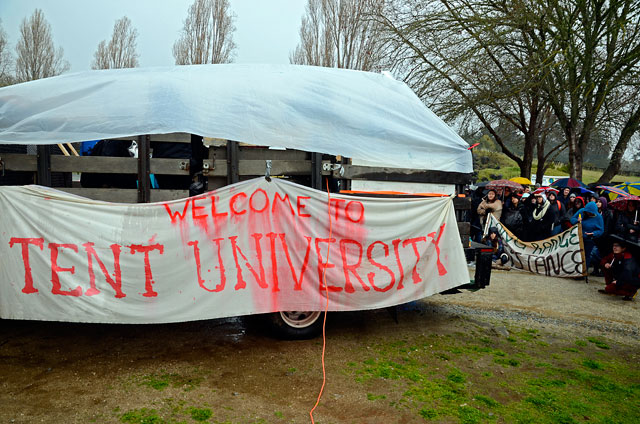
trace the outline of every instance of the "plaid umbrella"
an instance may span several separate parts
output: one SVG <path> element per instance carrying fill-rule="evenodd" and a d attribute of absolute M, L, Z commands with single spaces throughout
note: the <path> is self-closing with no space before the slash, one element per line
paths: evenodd
<path fill-rule="evenodd" d="M 559 191 L 558 189 L 551 187 L 540 187 L 534 191 L 533 194 L 534 196 L 538 194 L 544 193 L 546 195 L 550 192 L 552 192 L 556 194 L 557 195 Z"/>
<path fill-rule="evenodd" d="M 613 200 L 617 198 L 619 196 L 626 197 L 630 195 L 629 193 L 619 188 L 610 186 L 603 185 L 599 185 L 595 188 L 600 189 L 606 191 L 610 193 L 611 193 L 609 197 Z"/>
<path fill-rule="evenodd" d="M 640 197 L 633 195 L 629 195 L 625 197 L 621 196 L 614 200 L 609 203 L 610 206 L 618 210 L 624 211 L 627 210 L 627 205 L 630 201 L 636 203 L 636 206 L 640 206 Z"/>
<path fill-rule="evenodd" d="M 567 187 L 572 188 L 577 188 L 579 187 L 586 188 L 586 185 L 580 181 L 572 178 L 561 178 L 557 180 L 556 180 L 551 183 L 551 186 L 558 188 L 563 188 Z"/>
<path fill-rule="evenodd" d="M 628 193 L 633 195 L 640 196 L 640 181 L 636 182 L 630 182 L 632 183 L 627 182 L 614 186 L 615 187 L 620 189 Z"/>
<path fill-rule="evenodd" d="M 490 181 L 485 187 L 486 190 L 492 189 L 496 190 L 500 192 L 505 188 L 509 188 L 512 190 L 522 190 L 522 185 L 516 182 L 508 180 L 503 179 L 499 180 Z"/>

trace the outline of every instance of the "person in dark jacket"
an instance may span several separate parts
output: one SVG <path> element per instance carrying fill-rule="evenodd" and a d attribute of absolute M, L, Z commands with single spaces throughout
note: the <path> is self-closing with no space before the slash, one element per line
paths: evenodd
<path fill-rule="evenodd" d="M 639 215 L 636 203 L 629 201 L 627 201 L 627 211 L 618 211 L 614 223 L 613 234 L 626 239 L 629 239 L 634 242 L 637 242 L 640 234 L 640 228 Z"/>
<path fill-rule="evenodd" d="M 521 202 L 521 193 L 516 192 L 511 195 L 511 201 L 507 207 L 503 209 L 501 220 L 505 227 L 514 235 L 519 239 L 523 239 L 525 224 L 523 214 L 523 206 Z"/>
<path fill-rule="evenodd" d="M 553 214 L 554 218 L 554 222 L 552 231 L 552 235 L 559 234 L 562 230 L 562 222 L 566 213 L 566 210 L 564 205 L 561 201 L 557 199 L 556 193 L 550 190 L 547 194 L 547 198 L 550 203 L 550 208 Z"/>
<path fill-rule="evenodd" d="M 595 202 L 589 202 L 585 207 L 579 210 L 571 217 L 570 222 L 574 225 L 581 221 L 582 225 L 583 239 L 584 244 L 585 256 L 587 266 L 592 263 L 593 259 L 591 254 L 596 242 L 604 234 L 604 226 L 602 217 L 598 212 L 597 206 Z"/>
<path fill-rule="evenodd" d="M 612 211 L 608 209 L 608 203 L 606 197 L 600 197 L 596 202 L 599 212 L 603 219 L 604 230 L 603 234 L 597 242 L 591 254 L 594 271 L 591 275 L 598 276 L 602 276 L 602 271 L 600 267 L 600 262 L 603 255 L 606 255 L 611 252 L 611 245 L 610 236 L 613 229 L 614 219 Z"/>
<path fill-rule="evenodd" d="M 618 295 L 623 296 L 623 300 L 632 300 L 640 287 L 640 266 L 637 260 L 628 249 L 631 243 L 627 240 L 612 236 L 615 238 L 612 247 L 613 251 L 600 261 L 604 272 L 606 286 L 604 290 L 598 290 L 602 293 Z"/>
<path fill-rule="evenodd" d="M 569 206 L 568 206 L 570 198 L 570 187 L 566 187 L 562 189 L 558 195 L 558 201 L 559 199 L 562 203 L 565 209 L 565 211 L 567 210 Z"/>
<path fill-rule="evenodd" d="M 533 231 L 532 235 L 535 235 L 534 240 L 543 240 L 550 237 L 552 234 L 552 230 L 554 223 L 554 215 L 550 207 L 551 206 L 549 201 L 544 193 L 535 194 L 536 203 L 532 215 L 533 219 L 531 223 L 531 227 L 530 231 Z"/>
<path fill-rule="evenodd" d="M 469 215 L 470 216 L 471 234 L 471 239 L 477 242 L 481 242 L 482 239 L 483 229 L 480 217 L 477 211 L 478 207 L 483 199 L 483 193 L 484 189 L 482 187 L 478 187 L 471 193 L 471 207 Z"/>
<path fill-rule="evenodd" d="M 504 252 L 503 242 L 498 232 L 498 228 L 493 226 L 489 228 L 489 232 L 485 236 L 482 241 L 486 245 L 492 247 L 493 251 L 492 256 L 492 261 L 502 265 L 508 261 L 508 257 Z"/>

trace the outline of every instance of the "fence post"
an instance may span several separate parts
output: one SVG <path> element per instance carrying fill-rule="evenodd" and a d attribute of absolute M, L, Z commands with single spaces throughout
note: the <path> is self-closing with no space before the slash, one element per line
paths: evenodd
<path fill-rule="evenodd" d="M 138 137 L 138 203 L 146 203 L 150 202 L 150 135 L 142 135 Z"/>
<path fill-rule="evenodd" d="M 37 181 L 39 185 L 46 186 L 50 187 L 52 183 L 51 172 L 51 145 L 37 145 Z"/>

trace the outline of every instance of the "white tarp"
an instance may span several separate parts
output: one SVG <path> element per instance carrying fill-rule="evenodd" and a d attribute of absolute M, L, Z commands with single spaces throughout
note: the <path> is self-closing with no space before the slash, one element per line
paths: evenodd
<path fill-rule="evenodd" d="M 95 201 L 39 186 L 0 187 L 0 317 L 8 318 L 113 323 L 158 323 L 206 319 L 285 310 L 325 310 L 326 296 L 321 276 L 326 269 L 326 286 L 329 291 L 329 310 L 339 311 L 381 308 L 418 299 L 470 282 L 451 198 L 387 199 L 332 195 L 328 206 L 328 194 L 282 180 L 257 178 L 184 200 L 146 204 L 119 204 Z"/>
<path fill-rule="evenodd" d="M 362 159 L 378 165 L 468 173 L 472 172 L 472 160 L 467 143 L 426 107 L 406 85 L 385 75 L 349 70 L 291 65 L 194 65 L 157 68 L 143 68 L 91 71 L 65 75 L 0 88 L 0 143 L 41 144 L 73 142 L 148 134 L 183 132 L 259 145 L 277 146 Z"/>
<path fill-rule="evenodd" d="M 518 239 L 490 213 L 487 228 L 494 226 L 498 229 L 499 234 L 503 241 L 504 251 L 509 257 L 506 266 L 542 275 L 558 277 L 578 277 L 586 275 L 585 258 L 581 225 L 576 225 L 558 234 L 544 240 L 529 242 L 525 242 Z"/>

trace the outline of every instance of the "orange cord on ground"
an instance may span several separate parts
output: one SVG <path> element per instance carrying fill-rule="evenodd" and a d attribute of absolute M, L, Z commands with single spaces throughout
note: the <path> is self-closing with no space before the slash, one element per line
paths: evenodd
<path fill-rule="evenodd" d="M 313 413 L 319 404 L 326 382 L 325 359 L 326 337 L 326 319 L 328 310 L 329 302 L 328 287 L 326 281 L 326 267 L 323 269 L 322 280 L 325 289 L 326 303 L 322 331 L 323 338 L 322 357 L 322 362 L 323 382 L 315 404 L 309 413 L 312 424 L 315 424 Z M 329 229 L 329 239 L 332 239 L 332 223 L 330 209 L 331 204 L 330 203 L 331 198 L 329 189 L 328 180 L 327 181 L 328 207 Z M 329 248 L 330 244 L 327 245 L 327 262 L 329 262 L 329 255 L 330 251 Z"/>

